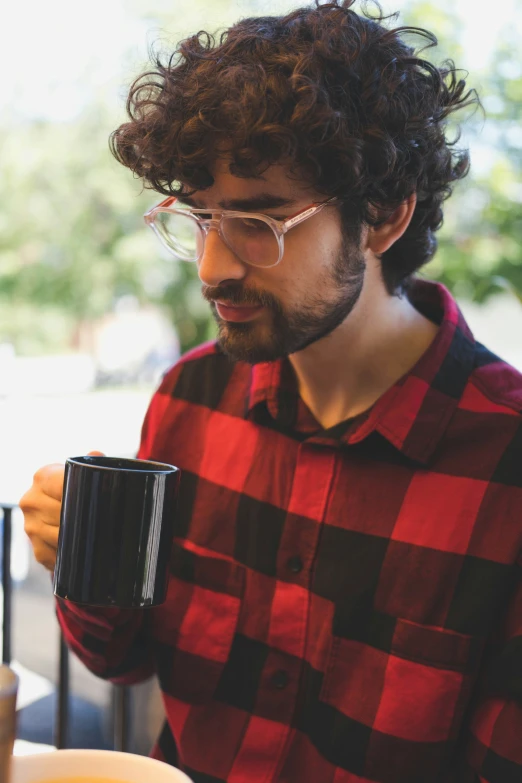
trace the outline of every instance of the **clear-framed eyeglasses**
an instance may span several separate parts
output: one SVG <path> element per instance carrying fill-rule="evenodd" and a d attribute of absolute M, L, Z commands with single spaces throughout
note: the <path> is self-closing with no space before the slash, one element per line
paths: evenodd
<path fill-rule="evenodd" d="M 174 197 L 169 197 L 149 210 L 143 217 L 167 250 L 178 259 L 189 262 L 198 262 L 202 257 L 206 238 L 210 229 L 214 228 L 227 246 L 241 261 L 252 266 L 268 268 L 277 265 L 282 259 L 284 252 L 284 236 L 288 231 L 339 200 L 334 197 L 323 202 L 311 204 L 293 215 L 281 220 L 263 214 L 228 210 L 214 210 L 194 209 L 183 205 Z"/>

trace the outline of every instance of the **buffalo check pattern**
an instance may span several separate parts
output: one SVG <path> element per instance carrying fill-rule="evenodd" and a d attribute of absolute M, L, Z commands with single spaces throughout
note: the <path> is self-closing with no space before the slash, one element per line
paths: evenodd
<path fill-rule="evenodd" d="M 475 341 L 454 300 L 441 285 L 418 280 L 409 294 L 416 307 L 441 326 L 433 343 L 414 368 L 363 415 L 323 431 L 299 397 L 288 360 L 256 365 L 232 362 L 212 343 L 187 354 L 165 377 L 147 412 L 139 456 L 177 464 L 183 475 L 166 604 L 143 611 L 86 609 L 60 600 L 57 613 L 69 645 L 92 671 L 117 683 L 134 683 L 156 672 L 162 689 L 167 719 L 152 755 L 184 769 L 196 783 L 518 783 L 522 780 L 522 438 L 522 376 Z"/>

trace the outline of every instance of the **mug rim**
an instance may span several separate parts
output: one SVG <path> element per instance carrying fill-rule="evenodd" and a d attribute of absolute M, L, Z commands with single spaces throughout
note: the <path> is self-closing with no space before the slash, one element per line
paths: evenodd
<path fill-rule="evenodd" d="M 89 763 L 96 759 L 102 761 L 107 758 L 110 766 L 117 765 L 119 761 L 123 764 L 129 763 L 138 768 L 142 768 L 145 773 L 158 773 L 163 779 L 168 778 L 175 783 L 190 783 L 194 783 L 183 771 L 158 759 L 134 753 L 102 749 L 68 749 L 57 749 L 52 751 L 27 755 L 14 755 L 13 760 L 13 768 L 12 773 L 13 781 L 27 773 L 31 776 L 33 766 L 38 770 L 43 765 L 43 773 L 47 774 L 46 767 L 55 766 L 54 760 L 59 753 L 59 766 L 68 759 Z M 97 774 L 98 778 L 113 774 L 112 770 L 108 770 Z M 53 770 L 52 775 L 63 776 L 63 772 Z M 40 780 L 53 779 L 48 777 L 43 779 L 40 775 Z"/>
<path fill-rule="evenodd" d="M 146 469 L 138 467 L 134 468 L 130 465 L 150 465 L 150 472 L 167 474 L 180 471 L 179 467 L 166 463 L 150 460 L 113 456 L 92 456 L 84 455 L 75 457 L 67 457 L 66 463 L 94 469 L 134 473 L 146 473 Z M 129 467 L 119 467 L 115 465 L 109 465 L 97 464 L 94 460 L 101 460 L 120 461 L 129 463 Z M 86 461 L 91 460 L 92 462 Z"/>

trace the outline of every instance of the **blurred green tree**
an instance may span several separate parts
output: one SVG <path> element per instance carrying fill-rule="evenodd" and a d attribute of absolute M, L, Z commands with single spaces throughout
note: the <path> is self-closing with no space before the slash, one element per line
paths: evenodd
<path fill-rule="evenodd" d="M 425 276 L 442 280 L 457 296 L 482 302 L 495 293 L 509 291 L 522 302 L 522 213 L 522 57 L 517 32 L 522 22 L 522 8 L 515 6 L 515 18 L 502 30 L 489 59 L 485 59 L 481 68 L 474 67 L 469 74 L 469 85 L 477 88 L 484 109 L 464 117 L 462 145 L 471 147 L 471 170 L 467 178 L 456 185 L 454 193 L 444 206 L 445 220 L 439 234 L 439 248 L 434 260 L 426 267 Z M 449 57 L 458 65 L 466 64 L 466 52 L 461 43 L 462 24 L 448 0 L 441 4 L 413 0 L 406 5 L 403 16 L 406 23 L 427 28 L 437 35 L 440 43 L 436 50 L 430 49 L 425 55 L 435 52 L 437 63 Z M 456 135 L 459 128 L 449 125 L 449 136 Z"/>
<path fill-rule="evenodd" d="M 154 237 L 147 231 L 142 218 L 144 212 L 157 199 L 111 157 L 107 144 L 108 135 L 118 121 L 101 100 L 96 106 L 90 106 L 86 115 L 67 123 L 30 123 L 14 128 L 0 128 L 0 140 L 4 154 L 3 175 L 0 179 L 0 201 L 3 205 L 0 221 L 0 341 L 10 341 L 20 353 L 41 353 L 67 349 L 79 323 L 96 319 L 111 309 L 119 297 L 131 294 L 141 302 L 152 302 L 167 308 L 185 346 L 205 340 L 210 329 L 207 308 L 193 294 L 197 284 L 196 268 L 179 264 L 160 250 Z"/>

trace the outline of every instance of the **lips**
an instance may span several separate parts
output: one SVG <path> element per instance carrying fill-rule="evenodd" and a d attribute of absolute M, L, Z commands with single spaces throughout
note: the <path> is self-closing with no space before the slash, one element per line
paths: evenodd
<path fill-rule="evenodd" d="M 247 306 L 241 305 L 231 305 L 217 301 L 215 303 L 218 314 L 223 320 L 236 322 L 249 320 L 255 317 L 260 311 L 264 309 L 262 305 Z"/>

